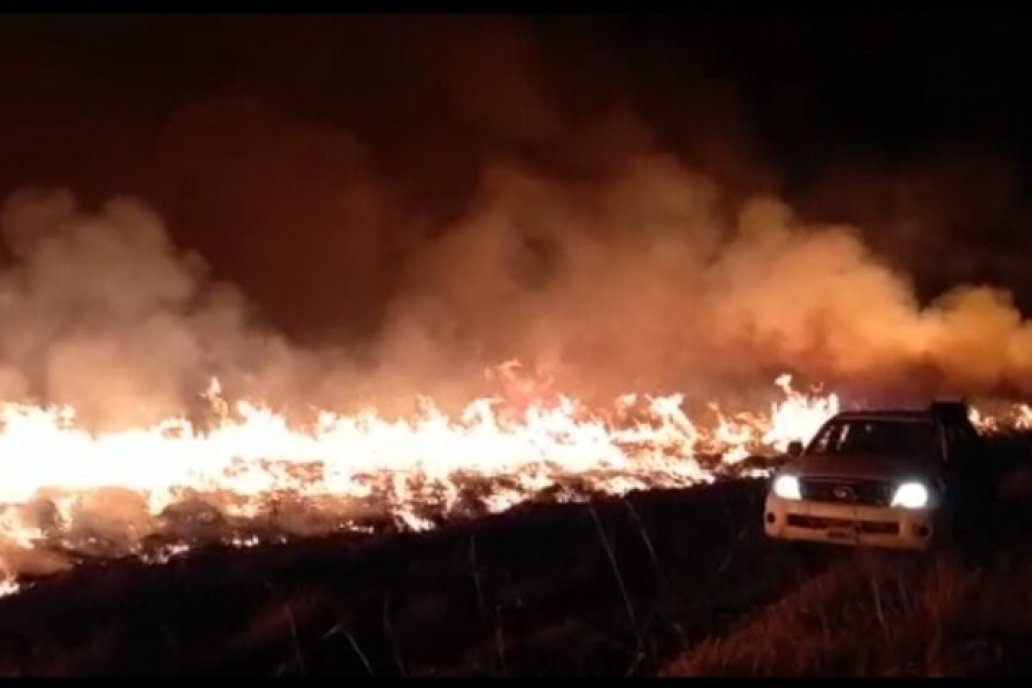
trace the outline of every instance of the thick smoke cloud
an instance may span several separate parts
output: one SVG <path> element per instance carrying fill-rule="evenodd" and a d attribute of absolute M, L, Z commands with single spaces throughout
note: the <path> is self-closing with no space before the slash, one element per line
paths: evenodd
<path fill-rule="evenodd" d="M 917 394 L 996 393 L 1007 387 L 1030 390 L 1031 331 L 1006 291 L 981 285 L 961 285 L 922 307 L 908 278 L 866 247 L 858 227 L 804 223 L 783 201 L 762 195 L 730 207 L 718 187 L 662 154 L 637 158 L 616 178 L 571 185 L 500 167 L 486 174 L 475 207 L 460 224 L 413 256 L 409 264 L 409 296 L 393 304 L 393 317 L 402 322 L 421 319 L 455 340 L 531 362 L 587 394 L 614 394 L 626 389 L 725 391 L 739 385 L 754 385 L 784 370 L 861 389 L 892 388 Z"/>
<path fill-rule="evenodd" d="M 514 357 L 554 383 L 554 388 L 600 402 L 627 391 L 687 392 L 690 403 L 767 389 L 772 378 L 783 371 L 856 390 L 892 389 L 911 394 L 1032 393 L 1032 331 L 1005 290 L 979 285 L 959 286 L 922 307 L 908 278 L 866 247 L 858 227 L 805 223 L 782 201 L 765 195 L 730 204 L 720 186 L 665 154 L 635 156 L 617 175 L 572 181 L 542 175 L 515 164 L 497 164 L 486 170 L 469 211 L 446 230 L 411 247 L 379 332 L 362 347 L 301 346 L 263 325 L 239 288 L 210 280 L 204 258 L 174 245 L 160 218 L 141 201 L 114 198 L 97 211 L 82 209 L 70 192 L 21 191 L 6 202 L 0 221 L 13 264 L 1 273 L 0 391 L 4 398 L 73 405 L 87 425 L 106 428 L 143 424 L 169 415 L 204 411 L 200 395 L 212 375 L 220 377 L 231 395 L 257 396 L 290 410 L 318 404 L 342 408 L 373 404 L 390 412 L 410 409 L 415 394 L 432 394 L 451 408 L 490 390 L 483 369 Z"/>
<path fill-rule="evenodd" d="M 173 246 L 159 216 L 138 200 L 113 198 L 96 212 L 81 209 L 71 192 L 25 190 L 8 199 L 0 216 L 3 239 L 14 260 L 0 275 L 0 385 L 4 400 L 71 405 L 88 426 L 109 429 L 150 423 L 162 417 L 200 411 L 200 394 L 213 374 L 234 385 L 250 384 L 272 395 L 287 395 L 284 374 L 295 383 L 305 358 L 303 352 L 291 350 L 281 336 L 264 331 L 249 320 L 245 298 L 231 285 L 207 283 L 204 258 Z"/>
<path fill-rule="evenodd" d="M 288 408 L 377 406 L 387 411 L 409 411 L 415 394 L 431 394 L 451 408 L 492 389 L 483 369 L 514 357 L 561 389 L 594 399 L 628 391 L 685 391 L 692 402 L 765 391 L 783 370 L 866 394 L 1030 393 L 1029 330 L 1006 287 L 1023 287 L 1022 250 L 1006 250 L 1018 217 L 1006 165 L 996 158 L 933 156 L 915 169 L 850 161 L 799 181 L 767 156 L 734 82 L 701 50 L 661 40 L 630 49 L 632 32 L 657 29 L 589 20 L 315 18 L 210 21 L 184 18 L 158 28 L 129 18 L 101 27 L 83 19 L 13 27 L 1 50 L 3 94 L 28 94 L 0 112 L 1 189 L 31 185 L 68 191 L 15 193 L 1 217 L 8 261 L 1 274 L 0 390 L 5 398 L 74 404 L 91 425 L 132 425 L 171 413 L 204 414 L 199 392 L 217 374 L 229 395 L 256 395 Z M 181 71 L 168 66 L 186 34 L 196 48 Z M 701 41 L 708 30 L 701 22 L 690 35 Z M 119 50 L 138 55 L 129 70 Z M 975 236 L 995 227 L 991 243 Z"/>

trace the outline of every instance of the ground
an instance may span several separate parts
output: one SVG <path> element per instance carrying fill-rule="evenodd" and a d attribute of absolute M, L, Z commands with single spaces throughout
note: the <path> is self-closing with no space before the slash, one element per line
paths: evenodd
<path fill-rule="evenodd" d="M 205 548 L 161 566 L 130 560 L 92 562 L 61 575 L 39 581 L 24 592 L 0 601 L 0 672 L 8 675 L 129 674 L 449 674 L 516 675 L 575 674 L 1000 674 L 1032 671 L 1032 548 L 1024 541 L 1032 522 L 1026 496 L 1010 500 L 996 530 L 975 542 L 927 555 L 785 545 L 764 539 L 760 516 L 766 483 L 755 479 L 680 490 L 647 492 L 584 504 L 529 504 L 498 516 L 448 525 L 433 532 L 358 538 L 336 537 L 245 549 Z"/>

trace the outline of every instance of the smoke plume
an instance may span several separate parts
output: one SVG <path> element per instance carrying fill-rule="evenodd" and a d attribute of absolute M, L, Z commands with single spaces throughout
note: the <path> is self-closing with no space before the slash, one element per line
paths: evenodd
<path fill-rule="evenodd" d="M 785 202 L 765 195 L 732 204 L 716 183 L 661 152 L 635 156 L 615 174 L 572 181 L 535 172 L 512 162 L 486 168 L 468 211 L 448 228 L 409 247 L 379 333 L 363 347 L 301 346 L 261 324 L 260 314 L 234 286 L 210 280 L 204 258 L 174 245 L 158 215 L 140 200 L 112 199 L 95 212 L 81 207 L 70 192 L 21 191 L 8 199 L 0 219 L 11 263 L 0 275 L 3 329 L 0 333 L 0 391 L 5 399 L 73 405 L 86 423 L 103 427 L 139 425 L 171 414 L 194 413 L 209 377 L 218 375 L 230 393 L 254 395 L 283 406 L 373 404 L 400 410 L 418 393 L 458 404 L 484 391 L 483 368 L 515 358 L 563 391 L 599 401 L 627 391 L 686 392 L 691 402 L 768 386 L 773 376 L 787 369 L 807 379 L 863 390 L 886 388 L 913 394 L 983 394 L 1032 392 L 1032 332 L 1006 290 L 985 285 L 959 285 L 925 305 L 920 303 L 908 278 L 865 247 L 859 227 L 804 223 Z"/>
<path fill-rule="evenodd" d="M 524 360 L 560 377 L 568 388 L 609 395 L 623 389 L 718 389 L 721 384 L 758 382 L 781 370 L 792 370 L 809 378 L 871 390 L 881 386 L 922 394 L 994 393 L 1009 388 L 1027 393 L 1032 387 L 1032 332 L 1005 290 L 986 285 L 958 285 L 926 304 L 920 304 L 909 278 L 864 246 L 860 228 L 802 222 L 784 201 L 761 195 L 732 206 L 713 182 L 689 171 L 669 156 L 654 154 L 637 157 L 614 177 L 571 185 L 505 165 L 487 171 L 472 211 L 450 231 L 423 246 L 409 259 L 407 293 L 392 303 L 392 322 L 422 322 L 423 330 L 439 333 L 438 341 Z"/>
<path fill-rule="evenodd" d="M 255 395 L 283 408 L 366 406 L 405 412 L 419 393 L 453 406 L 487 390 L 483 369 L 514 358 L 562 391 L 601 401 L 626 391 L 681 391 L 693 402 L 766 390 L 781 371 L 867 395 L 1028 394 L 1032 389 L 1030 330 L 1008 288 L 1022 289 L 1021 250 L 1002 250 L 1018 218 L 1005 162 L 964 152 L 894 169 L 852 158 L 801 180 L 770 159 L 738 88 L 743 66 L 705 38 L 720 30 L 762 50 L 769 32 L 700 20 L 673 27 L 596 19 L 257 18 L 226 20 L 20 20 L 5 30 L 3 93 L 23 95 L 0 113 L 0 149 L 11 163 L 0 177 L 2 192 L 31 181 L 44 189 L 11 194 L 0 218 L 7 259 L 0 273 L 0 397 L 75 405 L 83 422 L 99 427 L 136 425 L 171 413 L 202 414 L 201 390 L 217 375 L 228 395 Z M 182 71 L 164 72 L 187 36 L 197 47 Z M 126 72 L 120 51 L 137 55 L 138 71 Z"/>

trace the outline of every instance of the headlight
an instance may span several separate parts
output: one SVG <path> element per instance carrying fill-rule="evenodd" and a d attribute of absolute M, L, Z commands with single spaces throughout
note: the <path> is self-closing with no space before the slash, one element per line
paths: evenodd
<path fill-rule="evenodd" d="M 795 500 L 801 499 L 800 487 L 798 479 L 794 476 L 786 475 L 781 475 L 776 478 L 773 484 L 773 491 L 775 495 L 784 499 Z"/>
<path fill-rule="evenodd" d="M 901 484 L 896 490 L 891 502 L 891 507 L 900 507 L 912 509 L 919 509 L 927 506 L 929 499 L 929 493 L 926 487 L 922 484 L 918 482 L 907 482 Z"/>

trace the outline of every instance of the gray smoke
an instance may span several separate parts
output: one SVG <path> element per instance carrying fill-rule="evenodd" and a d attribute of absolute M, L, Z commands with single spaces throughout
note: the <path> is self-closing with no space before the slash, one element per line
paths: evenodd
<path fill-rule="evenodd" d="M 96 212 L 81 208 L 69 191 L 21 191 L 6 201 L 0 221 L 12 263 L 0 273 L 0 394 L 8 400 L 71 404 L 90 427 L 126 427 L 173 414 L 203 412 L 200 394 L 213 374 L 221 379 L 229 396 L 251 395 L 288 410 L 324 405 L 343 409 L 372 403 L 390 412 L 410 410 L 416 394 L 433 394 L 451 408 L 488 389 L 484 368 L 517 357 L 530 372 L 554 378 L 556 388 L 601 401 L 627 391 L 685 391 L 698 400 L 769 386 L 773 377 L 786 369 L 810 380 L 868 388 L 908 386 L 926 394 L 1032 391 L 1032 331 L 1003 289 L 962 284 L 922 308 L 907 278 L 865 247 L 858 227 L 804 223 L 781 200 L 760 195 L 734 205 L 716 184 L 663 154 L 640 154 L 613 175 L 569 181 L 501 162 L 486 170 L 468 212 L 442 231 L 407 247 L 400 278 L 378 335 L 362 347 L 296 346 L 261 322 L 246 296 L 231 285 L 210 280 L 204 258 L 174 245 L 159 217 L 140 200 L 112 199 Z"/>

